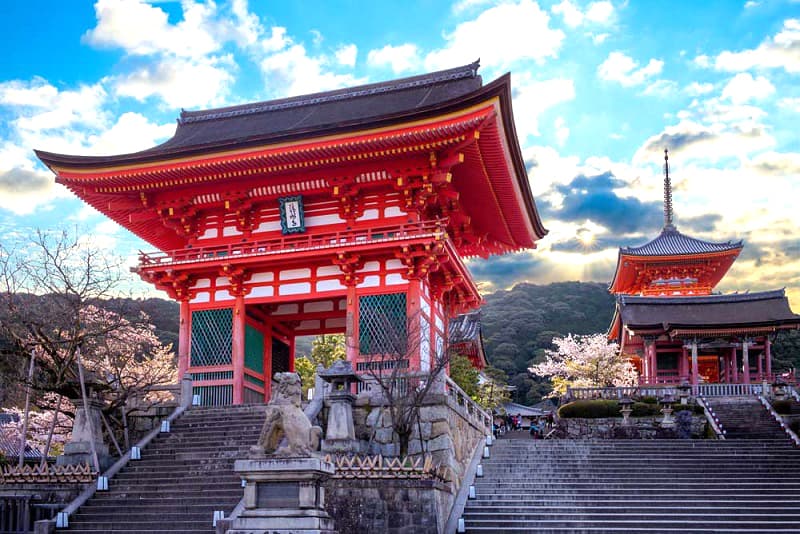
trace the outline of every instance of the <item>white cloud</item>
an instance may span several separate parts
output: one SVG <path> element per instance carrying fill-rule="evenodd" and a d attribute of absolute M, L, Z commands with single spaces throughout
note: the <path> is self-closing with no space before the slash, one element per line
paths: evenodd
<path fill-rule="evenodd" d="M 772 38 L 768 38 L 756 48 L 738 52 L 724 51 L 716 57 L 714 65 L 717 70 L 740 72 L 752 69 L 782 69 L 790 73 L 800 73 L 800 19 L 786 19 L 779 33 Z"/>
<path fill-rule="evenodd" d="M 13 121 L 16 128 L 27 131 L 34 131 L 63 128 L 77 124 L 99 127 L 106 123 L 107 117 L 101 107 L 107 102 L 108 96 L 101 84 L 83 85 L 74 90 L 60 91 L 47 81 L 41 78 L 35 78 L 29 82 L 17 80 L 0 83 L 0 104 L 10 107 L 19 118 Z"/>
<path fill-rule="evenodd" d="M 452 32 L 443 35 L 447 44 L 444 48 L 430 52 L 425 59 L 425 67 L 430 70 L 446 68 L 469 63 L 480 58 L 483 65 L 495 68 L 504 68 L 518 60 L 533 60 L 541 64 L 545 59 L 556 57 L 565 36 L 561 30 L 555 30 L 549 27 L 550 16 L 531 0 L 520 0 L 494 6 L 480 13 L 475 19 L 460 23 Z"/>
<path fill-rule="evenodd" d="M 372 67 L 387 67 L 391 68 L 393 72 L 397 73 L 414 70 L 420 65 L 421 61 L 420 52 L 418 48 L 415 44 L 407 43 L 399 46 L 387 45 L 380 49 L 370 50 L 367 56 L 367 63 Z"/>
<path fill-rule="evenodd" d="M 566 123 L 565 119 L 562 117 L 557 117 L 554 123 L 555 134 L 557 142 L 559 146 L 563 146 L 568 138 L 570 133 L 570 130 Z"/>
<path fill-rule="evenodd" d="M 663 67 L 663 61 L 655 59 L 651 59 L 645 67 L 639 67 L 639 63 L 620 51 L 615 51 L 610 53 L 607 59 L 599 66 L 597 71 L 600 78 L 609 81 L 615 81 L 626 87 L 636 86 L 642 84 L 652 77 L 660 73 Z"/>
<path fill-rule="evenodd" d="M 674 93 L 678 90 L 678 86 L 676 82 L 669 80 L 660 79 L 653 82 L 647 86 L 643 92 L 644 95 L 664 97 L 668 96 Z"/>
<path fill-rule="evenodd" d="M 457 15 L 461 14 L 466 11 L 472 10 L 474 8 L 492 3 L 492 0 L 459 0 L 453 4 L 452 8 L 452 12 Z"/>
<path fill-rule="evenodd" d="M 120 116 L 116 123 L 110 128 L 97 135 L 88 136 L 86 153 L 99 155 L 104 154 L 111 154 L 128 153 L 149 148 L 174 135 L 175 127 L 174 123 L 159 125 L 151 122 L 141 114 L 132 112 L 126 112 Z"/>
<path fill-rule="evenodd" d="M 800 97 L 787 97 L 779 100 L 778 105 L 783 108 L 792 111 L 800 113 Z"/>
<path fill-rule="evenodd" d="M 558 4 L 554 5 L 551 9 L 552 13 L 561 16 L 567 26 L 574 28 L 586 23 L 605 25 L 613 21 L 614 13 L 614 8 L 612 3 L 607 1 L 598 1 L 590 3 L 584 12 L 575 4 L 570 0 L 563 0 Z"/>
<path fill-rule="evenodd" d="M 343 66 L 354 67 L 356 63 L 357 53 L 357 47 L 355 44 L 341 45 L 335 52 L 334 54 L 338 63 Z"/>
<path fill-rule="evenodd" d="M 603 43 L 610 37 L 610 33 L 601 33 L 599 34 L 593 34 L 591 35 L 593 43 L 597 45 L 599 45 Z"/>
<path fill-rule="evenodd" d="M 563 0 L 558 4 L 554 5 L 551 9 L 553 13 L 562 17 L 566 25 L 574 28 L 582 24 L 584 17 L 583 12 L 573 3 L 569 0 Z"/>
<path fill-rule="evenodd" d="M 271 33 L 270 37 L 261 41 L 259 46 L 260 50 L 259 51 L 263 53 L 273 53 L 283 49 L 291 43 L 291 40 L 286 36 L 287 31 L 286 28 L 277 26 L 271 28 Z"/>
<path fill-rule="evenodd" d="M 705 83 L 693 82 L 684 88 L 684 92 L 691 96 L 698 96 L 709 93 L 714 90 L 714 85 L 711 83 Z"/>
<path fill-rule="evenodd" d="M 755 78 L 749 73 L 738 73 L 727 83 L 722 92 L 722 99 L 728 99 L 735 104 L 740 104 L 752 100 L 756 100 L 763 99 L 771 95 L 775 92 L 775 88 L 773 84 L 763 76 L 759 76 Z"/>
<path fill-rule="evenodd" d="M 530 135 L 536 136 L 540 135 L 538 119 L 543 112 L 561 103 L 570 101 L 575 98 L 574 80 L 561 78 L 546 80 L 535 80 L 528 71 L 517 74 L 512 74 L 513 78 L 512 84 L 514 88 L 513 108 L 518 134 L 523 139 Z"/>
<path fill-rule="evenodd" d="M 214 17 L 216 13 L 215 3 L 201 4 L 189 0 L 182 2 L 183 20 L 174 25 L 169 24 L 167 12 L 143 0 L 97 0 L 95 7 L 97 26 L 85 33 L 84 38 L 89 44 L 100 47 L 118 47 L 133 55 L 150 55 L 165 52 L 178 57 L 201 57 L 219 50 L 221 43 L 214 34 Z"/>
<path fill-rule="evenodd" d="M 702 54 L 695 57 L 693 63 L 697 66 L 701 68 L 709 68 L 711 65 L 711 58 L 707 55 Z"/>
<path fill-rule="evenodd" d="M 332 61 L 324 55 L 314 57 L 307 54 L 305 47 L 301 44 L 296 44 L 282 51 L 264 58 L 260 65 L 268 86 L 269 92 L 277 96 L 286 96 L 312 93 L 356 85 L 365 81 L 355 77 L 351 74 L 338 74 L 326 69 Z"/>
<path fill-rule="evenodd" d="M 664 148 L 669 148 L 670 152 L 680 159 L 684 164 L 690 161 L 700 162 L 707 166 L 715 165 L 724 159 L 732 158 L 738 161 L 775 145 L 775 140 L 766 129 L 757 124 L 733 121 L 729 125 L 718 121 L 710 124 L 706 124 L 685 120 L 676 125 L 667 127 L 660 133 L 648 138 L 637 151 L 633 161 L 639 164 L 649 161 L 663 153 Z"/>
<path fill-rule="evenodd" d="M 189 107 L 199 107 L 222 103 L 228 95 L 230 87 L 234 80 L 230 70 L 234 67 L 233 60 L 229 55 L 220 58 L 194 59 L 174 59 L 144 66 L 128 74 L 117 77 L 113 80 L 114 88 L 117 95 L 131 97 L 141 101 L 154 96 L 159 98 L 172 108 Z"/>
<path fill-rule="evenodd" d="M 608 24 L 613 20 L 614 12 L 614 8 L 612 3 L 608 1 L 598 1 L 596 2 L 592 2 L 588 7 L 585 14 L 586 19 L 594 23 L 603 24 Z"/>

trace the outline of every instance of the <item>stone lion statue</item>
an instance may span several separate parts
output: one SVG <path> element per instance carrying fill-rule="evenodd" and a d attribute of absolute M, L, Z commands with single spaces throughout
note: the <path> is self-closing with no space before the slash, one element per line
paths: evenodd
<path fill-rule="evenodd" d="M 277 373 L 274 378 L 272 396 L 266 407 L 266 417 L 257 446 L 253 447 L 252 452 L 272 456 L 295 457 L 306 457 L 311 455 L 319 449 L 322 430 L 319 426 L 312 426 L 308 418 L 301 409 L 301 382 L 299 376 L 295 373 Z"/>

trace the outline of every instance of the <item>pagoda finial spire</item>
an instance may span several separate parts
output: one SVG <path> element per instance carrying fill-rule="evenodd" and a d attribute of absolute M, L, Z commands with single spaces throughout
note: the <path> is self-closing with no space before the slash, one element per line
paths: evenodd
<path fill-rule="evenodd" d="M 674 229 L 673 221 L 672 190 L 669 172 L 668 149 L 665 148 L 664 153 L 664 229 Z"/>

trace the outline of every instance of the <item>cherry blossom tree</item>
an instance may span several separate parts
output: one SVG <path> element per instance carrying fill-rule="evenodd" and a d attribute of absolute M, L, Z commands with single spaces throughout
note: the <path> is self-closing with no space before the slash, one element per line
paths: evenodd
<path fill-rule="evenodd" d="M 635 368 L 627 358 L 621 354 L 617 343 L 609 343 L 606 336 L 602 334 L 579 336 L 570 334 L 564 337 L 552 338 L 557 350 L 546 350 L 544 362 L 529 368 L 529 372 L 538 376 L 549 378 L 554 386 L 552 396 L 564 395 L 568 387 L 595 387 L 636 385 L 637 375 Z"/>
<path fill-rule="evenodd" d="M 123 433 L 127 439 L 127 416 L 134 410 L 146 408 L 141 402 L 132 407 L 128 401 L 133 397 L 146 400 L 153 386 L 175 382 L 176 372 L 171 347 L 161 344 L 146 316 L 119 309 L 108 311 L 109 299 L 120 295 L 124 282 L 121 260 L 98 248 L 76 232 L 49 233 L 38 231 L 28 238 L 0 245 L 0 335 L 6 382 L 13 382 L 21 392 L 30 390 L 33 403 L 47 409 L 47 393 L 54 393 L 59 400 L 80 398 L 79 365 L 81 360 L 94 385 L 94 394 L 104 402 L 103 413 L 113 428 L 112 433 Z M 74 407 L 66 403 L 62 408 L 67 415 L 74 416 Z"/>

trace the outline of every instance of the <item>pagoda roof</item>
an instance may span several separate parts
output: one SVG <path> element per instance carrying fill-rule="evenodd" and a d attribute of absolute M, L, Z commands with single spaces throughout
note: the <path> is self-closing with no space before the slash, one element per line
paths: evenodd
<path fill-rule="evenodd" d="M 710 258 L 725 259 L 709 263 L 698 283 L 706 288 L 708 293 L 720 281 L 733 263 L 743 247 L 742 241 L 710 242 L 688 236 L 678 231 L 672 224 L 665 226 L 656 238 L 638 247 L 620 247 L 614 276 L 609 286 L 609 291 L 616 294 L 622 293 L 635 294 L 649 288 L 642 286 L 641 273 L 636 265 L 645 263 L 651 266 L 658 265 L 665 267 L 672 265 L 684 264 L 688 261 L 702 261 Z"/>
<path fill-rule="evenodd" d="M 481 320 L 481 314 L 479 310 L 473 312 L 462 314 L 455 317 L 451 318 L 448 324 L 448 330 L 449 342 L 451 346 L 464 345 L 471 347 L 469 355 L 476 367 L 483 368 L 487 365 L 482 335 Z"/>
<path fill-rule="evenodd" d="M 181 112 L 174 136 L 162 144 L 136 153 L 104 156 L 82 156 L 59 154 L 39 150 L 35 152 L 46 165 L 79 165 L 89 167 L 102 167 L 110 165 L 140 163 L 219 149 L 245 147 L 312 134 L 316 135 L 360 126 L 366 123 L 373 125 L 377 119 L 388 121 L 400 119 L 422 110 L 436 108 L 439 104 L 471 94 L 482 87 L 481 77 L 477 73 L 480 63 L 474 62 L 460 67 L 389 81 L 281 99 L 213 109 Z"/>
<path fill-rule="evenodd" d="M 722 294 L 699 296 L 665 296 L 653 297 L 630 295 L 618 295 L 615 313 L 609 333 L 610 337 L 618 337 L 623 327 L 637 333 L 681 335 L 710 335 L 740 332 L 766 333 L 783 328 L 800 328 L 800 316 L 792 312 L 784 289 L 765 292 Z"/>
<path fill-rule="evenodd" d="M 680 232 L 673 226 L 666 226 L 656 238 L 645 244 L 637 247 L 620 247 L 620 255 L 631 256 L 681 256 L 699 254 L 705 254 L 737 250 L 743 247 L 742 241 L 712 242 L 705 241 L 688 236 Z"/>
<path fill-rule="evenodd" d="M 535 247 L 535 242 L 546 234 L 534 202 L 514 123 L 509 73 L 483 86 L 476 62 L 460 67 L 391 81 L 271 101 L 202 111 L 182 112 L 174 137 L 162 144 L 140 152 L 106 156 L 81 156 L 35 151 L 39 158 L 56 174 L 56 180 L 91 205 L 160 250 L 179 250 L 193 245 L 190 234 L 174 229 L 178 226 L 188 227 L 202 211 L 228 209 L 229 200 L 257 203 L 287 191 L 318 195 L 334 186 L 332 179 L 340 179 L 346 172 L 353 181 L 367 175 L 384 176 L 386 182 L 396 184 L 395 178 L 453 166 L 452 179 L 463 211 L 469 221 L 472 241 L 464 240 L 461 255 L 481 255 Z M 434 162 L 434 154 L 445 158 Z"/>

